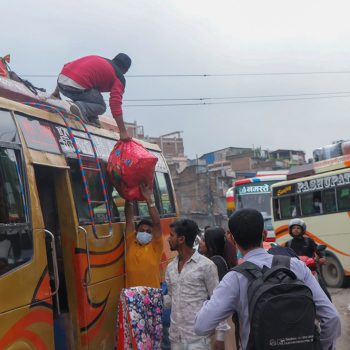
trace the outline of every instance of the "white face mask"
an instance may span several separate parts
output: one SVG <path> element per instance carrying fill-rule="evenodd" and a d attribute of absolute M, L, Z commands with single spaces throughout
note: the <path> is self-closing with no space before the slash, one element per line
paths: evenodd
<path fill-rule="evenodd" d="M 139 244 L 144 245 L 145 245 L 151 242 L 153 236 L 152 235 L 152 234 L 145 232 L 137 232 L 136 236 L 136 240 L 137 240 Z"/>

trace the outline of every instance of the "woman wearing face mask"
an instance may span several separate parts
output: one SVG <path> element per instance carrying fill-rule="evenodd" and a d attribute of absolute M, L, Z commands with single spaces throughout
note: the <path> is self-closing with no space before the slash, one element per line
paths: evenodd
<path fill-rule="evenodd" d="M 140 188 L 143 196 L 147 204 L 151 220 L 141 220 L 137 225 L 135 230 L 134 221 L 133 202 L 125 201 L 125 206 L 126 226 L 125 230 L 126 236 L 126 287 L 144 286 L 147 287 L 159 288 L 161 283 L 160 270 L 160 262 L 163 249 L 163 241 L 159 214 L 153 199 L 153 195 L 149 188 L 145 185 L 141 185 Z"/>

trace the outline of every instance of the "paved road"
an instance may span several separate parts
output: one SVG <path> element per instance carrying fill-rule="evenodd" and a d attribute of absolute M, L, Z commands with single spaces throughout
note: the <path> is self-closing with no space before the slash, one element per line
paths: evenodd
<path fill-rule="evenodd" d="M 335 288 L 329 288 L 330 292 L 332 296 L 333 301 L 336 306 L 341 317 L 342 333 L 342 337 L 338 340 L 336 350 L 349 350 L 350 346 L 350 292 L 350 288 L 345 288 L 341 289 Z"/>

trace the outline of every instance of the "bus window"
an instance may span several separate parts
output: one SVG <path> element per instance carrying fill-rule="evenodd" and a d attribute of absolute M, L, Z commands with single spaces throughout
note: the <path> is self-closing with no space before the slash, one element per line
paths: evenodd
<path fill-rule="evenodd" d="M 328 189 L 323 192 L 323 205 L 324 213 L 330 213 L 335 212 L 337 211 L 336 198 L 335 193 L 335 189 Z"/>
<path fill-rule="evenodd" d="M 295 196 L 285 196 L 287 197 L 283 197 L 279 198 L 279 214 L 281 219 L 293 218 L 299 215 L 299 211 L 297 203 L 296 198 Z"/>
<path fill-rule="evenodd" d="M 158 211 L 161 217 L 167 216 L 175 214 L 175 209 L 174 202 L 171 189 L 169 175 L 161 172 L 156 172 L 154 181 L 153 186 L 153 192 Z M 144 202 L 140 201 L 137 204 L 137 217 L 149 217 L 148 205 Z"/>
<path fill-rule="evenodd" d="M 124 208 L 125 204 L 125 200 L 121 197 L 117 190 L 113 187 L 112 191 L 112 195 L 113 205 L 116 209 L 119 214 L 120 218 L 121 221 L 125 221 L 125 212 Z"/>
<path fill-rule="evenodd" d="M 302 194 L 300 195 L 302 216 L 303 215 L 304 216 L 318 214 L 322 214 L 323 212 L 323 207 L 321 199 L 321 193 L 322 192 L 319 191 L 315 192 Z"/>
<path fill-rule="evenodd" d="M 347 187 L 343 187 L 337 188 L 337 197 L 338 207 L 339 211 L 348 210 L 350 210 L 350 187 L 346 186 Z"/>
<path fill-rule="evenodd" d="M 134 207 L 136 208 L 136 213 L 134 214 L 140 218 L 148 218 L 150 217 L 147 203 L 143 201 L 138 201 L 134 203 Z M 154 179 L 153 184 L 153 197 L 156 198 L 155 194 L 156 190 L 156 182 Z M 159 211 L 159 206 L 156 200 L 156 203 L 158 211 Z"/>
<path fill-rule="evenodd" d="M 16 126 L 12 117 L 9 111 L 1 110 L 0 111 L 0 120 L 1 140 L 3 142 L 14 142 L 19 143 L 19 140 L 17 131 Z"/>
<path fill-rule="evenodd" d="M 1 275 L 18 266 L 30 260 L 33 252 L 32 235 L 26 224 L 27 219 L 24 190 L 21 177 L 20 169 L 19 154 L 14 150 L 10 149 L 0 148 L 0 275 Z"/>
<path fill-rule="evenodd" d="M 8 149 L 0 148 L 0 163 L 1 165 L 0 170 L 1 174 L 0 183 L 1 188 L 0 193 L 0 223 L 4 224 L 19 223 L 25 223 L 25 216 L 23 198 L 23 194 L 21 188 L 21 184 L 18 171 L 19 167 L 14 150 Z"/>
<path fill-rule="evenodd" d="M 149 217 L 149 213 L 147 204 L 145 203 L 147 202 L 136 202 L 138 203 L 137 208 L 138 208 L 138 212 L 137 216 L 142 217 L 142 218 Z"/>
<path fill-rule="evenodd" d="M 281 214 L 279 206 L 279 199 L 277 198 L 276 197 L 273 201 L 273 208 L 274 216 L 275 220 L 281 220 Z"/>
<path fill-rule="evenodd" d="M 103 193 L 99 175 L 99 171 L 94 170 L 97 166 L 92 162 L 87 165 L 90 169 L 85 169 L 85 174 L 88 186 L 92 206 L 94 214 L 94 218 L 97 223 L 103 223 L 108 222 L 107 211 L 105 206 Z M 80 169 L 77 161 L 70 161 L 71 176 L 74 196 L 77 212 L 79 219 L 79 223 L 86 224 L 90 223 L 90 218 L 86 195 Z M 106 178 L 105 171 L 105 165 L 101 164 L 104 174 L 108 198 L 110 198 L 110 207 L 112 219 L 113 222 L 121 220 L 120 219 L 117 206 L 114 205 L 112 198 L 112 190 Z"/>
<path fill-rule="evenodd" d="M 172 192 L 168 189 L 170 189 L 170 183 L 169 179 L 168 174 L 158 172 L 156 173 L 157 187 L 159 196 L 160 204 L 160 214 L 161 216 L 165 216 L 170 214 L 174 214 L 175 211 L 174 208 L 173 200 L 171 194 Z"/>

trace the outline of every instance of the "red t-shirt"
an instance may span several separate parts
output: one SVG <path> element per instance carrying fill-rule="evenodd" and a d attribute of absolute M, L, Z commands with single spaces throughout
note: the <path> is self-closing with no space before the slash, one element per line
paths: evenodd
<path fill-rule="evenodd" d="M 64 75 L 70 78 L 82 86 L 87 89 L 93 88 L 98 90 L 101 92 L 110 92 L 110 108 L 114 117 L 120 116 L 122 113 L 122 99 L 124 91 L 124 86 L 117 76 L 111 63 L 106 59 L 102 57 L 94 55 L 89 55 L 65 64 L 61 72 Z"/>

